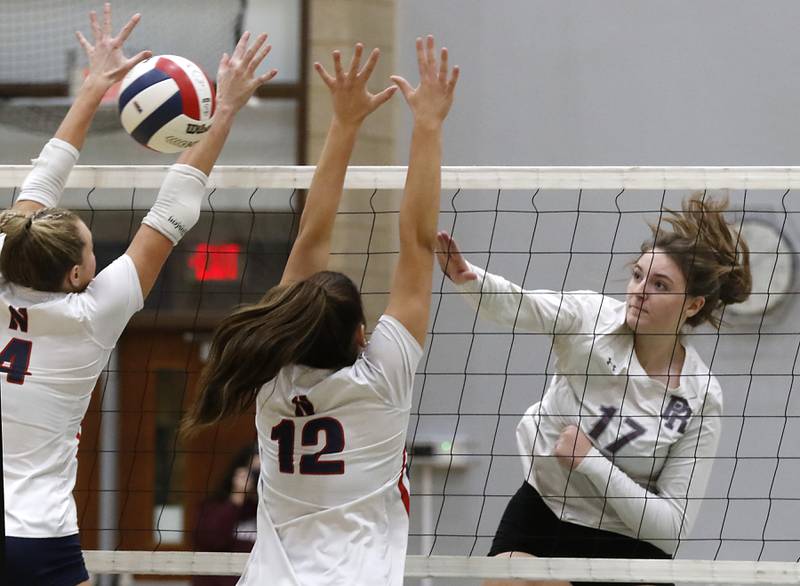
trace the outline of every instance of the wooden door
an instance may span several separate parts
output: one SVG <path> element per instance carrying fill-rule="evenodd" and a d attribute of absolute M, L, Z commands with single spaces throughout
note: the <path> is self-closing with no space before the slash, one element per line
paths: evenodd
<path fill-rule="evenodd" d="M 119 344 L 121 380 L 119 455 L 119 548 L 126 550 L 192 550 L 192 536 L 199 504 L 212 493 L 227 471 L 231 459 L 241 450 L 256 441 L 253 414 L 243 415 L 197 435 L 189 441 L 182 440 L 177 433 L 181 418 L 196 395 L 196 386 L 202 366 L 202 347 L 196 335 L 177 332 L 133 331 L 125 334 Z"/>

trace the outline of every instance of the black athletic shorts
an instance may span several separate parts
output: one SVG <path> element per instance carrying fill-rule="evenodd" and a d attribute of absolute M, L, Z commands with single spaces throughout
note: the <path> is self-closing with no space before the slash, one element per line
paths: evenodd
<path fill-rule="evenodd" d="M 619 534 L 562 521 L 553 513 L 535 489 L 529 483 L 525 482 L 512 498 L 506 508 L 492 543 L 489 556 L 513 551 L 526 553 L 538 557 L 672 559 L 670 555 L 650 543 Z M 573 582 L 574 585 L 599 586 L 606 583 L 595 582 L 591 583 Z M 623 582 L 612 586 L 624 586 Z M 628 586 L 637 586 L 634 582 Z"/>
<path fill-rule="evenodd" d="M 57 538 L 31 538 L 5 537 L 5 552 L 6 574 L 3 584 L 26 586 L 74 586 L 90 579 L 82 555 L 78 534 L 70 536 Z"/>

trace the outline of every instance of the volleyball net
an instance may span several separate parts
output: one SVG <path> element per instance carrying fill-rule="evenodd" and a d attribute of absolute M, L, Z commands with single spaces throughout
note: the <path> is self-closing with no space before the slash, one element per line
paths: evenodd
<path fill-rule="evenodd" d="M 408 440 L 412 488 L 407 577 L 428 584 L 477 584 L 485 577 L 596 581 L 746 584 L 800 583 L 800 494 L 800 395 L 795 388 L 800 335 L 796 277 L 800 168 L 600 167 L 444 167 L 439 228 L 451 231 L 468 260 L 529 289 L 593 290 L 622 300 L 631 262 L 664 208 L 680 209 L 681 200 L 695 191 L 730 200 L 729 219 L 749 241 L 754 281 L 749 303 L 725 311 L 721 329 L 699 328 L 691 339 L 722 385 L 724 396 L 723 432 L 710 483 L 692 533 L 680 541 L 675 560 L 494 559 L 485 557 L 503 510 L 524 478 L 515 441 L 515 426 L 527 408 L 542 397 L 553 370 L 550 337 L 484 322 L 437 268 L 435 272 L 429 336 L 416 379 Z M 196 546 L 198 510 L 217 493 L 236 454 L 256 441 L 251 415 L 243 416 L 185 443 L 176 428 L 193 395 L 215 322 L 235 305 L 258 300 L 281 277 L 313 167 L 217 167 L 199 223 L 177 247 L 142 312 L 132 320 L 98 385 L 82 429 L 76 497 L 87 564 L 94 574 L 185 576 L 241 573 L 245 554 L 204 552 Z M 333 239 L 331 268 L 347 273 L 360 287 L 371 328 L 387 301 L 392 268 L 398 254 L 397 219 L 405 176 L 404 167 L 352 167 Z M 75 167 L 61 205 L 77 210 L 92 228 L 99 269 L 123 252 L 154 198 L 167 167 Z M 0 206 L 9 207 L 30 167 L 0 166 Z"/>

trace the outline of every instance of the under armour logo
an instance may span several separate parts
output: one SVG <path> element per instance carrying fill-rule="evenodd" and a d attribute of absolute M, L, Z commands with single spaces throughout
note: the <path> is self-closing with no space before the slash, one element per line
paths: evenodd
<path fill-rule="evenodd" d="M 300 395 L 292 398 L 292 402 L 295 406 L 295 416 L 297 417 L 310 416 L 314 415 L 314 407 L 310 400 L 304 395 Z"/>
<path fill-rule="evenodd" d="M 618 365 L 614 364 L 611 357 L 609 357 L 606 362 L 607 365 L 610 366 L 612 372 L 616 372 L 617 366 Z"/>

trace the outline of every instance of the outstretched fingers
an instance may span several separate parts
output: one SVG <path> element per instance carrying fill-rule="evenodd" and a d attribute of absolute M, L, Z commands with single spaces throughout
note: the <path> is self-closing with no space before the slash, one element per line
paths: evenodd
<path fill-rule="evenodd" d="M 341 52 L 338 50 L 334 50 L 332 54 L 334 65 L 335 77 L 336 81 L 340 83 L 344 81 L 344 73 L 341 60 Z"/>
<path fill-rule="evenodd" d="M 438 78 L 441 83 L 445 83 L 447 81 L 448 71 L 448 60 L 449 54 L 447 48 L 443 47 L 440 52 L 440 58 L 439 71 Z"/>
<path fill-rule="evenodd" d="M 426 48 L 425 55 L 428 73 L 432 75 L 436 68 L 435 42 L 433 35 L 428 35 L 426 39 Z"/>
<path fill-rule="evenodd" d="M 246 54 L 244 63 L 248 74 L 253 75 L 255 71 L 260 65 L 272 49 L 271 45 L 266 43 L 267 34 L 259 35 L 257 42 L 250 48 Z"/>
<path fill-rule="evenodd" d="M 266 43 L 255 56 L 251 62 L 250 71 L 253 72 L 257 69 L 272 50 L 272 45 Z"/>
<path fill-rule="evenodd" d="M 376 108 L 389 100 L 394 94 L 398 90 L 398 86 L 393 85 L 386 88 L 377 94 L 373 95 L 373 103 Z"/>
<path fill-rule="evenodd" d="M 442 271 L 449 276 L 450 269 L 453 269 L 459 260 L 459 255 L 457 250 L 452 250 L 452 245 L 454 242 L 446 232 L 438 232 L 437 237 L 438 244 L 437 257 Z"/>
<path fill-rule="evenodd" d="M 407 99 L 414 91 L 414 89 L 408 81 L 404 78 L 400 76 L 396 75 L 392 75 L 390 78 L 392 82 L 396 85 Z"/>
<path fill-rule="evenodd" d="M 237 110 L 244 105 L 258 87 L 275 77 L 277 70 L 271 68 L 268 72 L 257 76 L 255 72 L 270 52 L 272 47 L 267 42 L 268 35 L 264 33 L 258 34 L 250 45 L 251 34 L 245 31 L 231 54 L 224 53 L 220 60 L 218 75 L 218 96 Z"/>
<path fill-rule="evenodd" d="M 246 49 L 242 58 L 242 62 L 249 71 L 253 71 L 256 67 L 253 67 L 256 55 L 266 42 L 267 38 L 267 33 L 263 33 L 258 35 L 252 45 Z M 257 67 L 257 63 L 254 65 Z"/>
<path fill-rule="evenodd" d="M 330 75 L 321 63 L 315 61 L 314 68 L 317 72 L 323 81 L 329 88 L 333 88 L 336 80 L 333 76 Z"/>
<path fill-rule="evenodd" d="M 421 37 L 417 37 L 415 42 L 419 75 L 421 80 L 425 75 L 426 71 L 425 70 L 426 61 L 423 41 Z"/>
<path fill-rule="evenodd" d="M 380 51 L 378 48 L 374 48 L 371 52 L 365 65 L 358 74 L 359 77 L 365 80 L 369 79 L 374 71 L 380 56 Z"/>
<path fill-rule="evenodd" d="M 105 35 L 110 37 L 112 34 L 112 27 L 111 6 L 107 1 L 104 5 L 104 17 L 103 32 Z"/>
<path fill-rule="evenodd" d="M 250 37 L 250 32 L 246 30 L 240 38 L 231 56 L 231 59 L 236 60 L 241 60 L 243 57 L 248 45 Z"/>
<path fill-rule="evenodd" d="M 420 80 L 427 80 L 432 81 L 437 79 L 440 83 L 445 84 L 449 82 L 448 78 L 449 70 L 449 52 L 444 46 L 439 53 L 439 62 L 437 65 L 437 55 L 435 41 L 433 35 L 427 35 L 424 39 L 419 36 L 416 40 L 416 45 L 418 66 L 420 75 Z"/>
<path fill-rule="evenodd" d="M 88 41 L 85 37 L 80 31 L 76 31 L 75 34 L 78 41 L 81 46 L 88 55 L 93 49 L 93 47 Z"/>
<path fill-rule="evenodd" d="M 360 125 L 367 116 L 391 98 L 397 89 L 394 84 L 376 93 L 371 93 L 367 87 L 368 81 L 375 68 L 381 52 L 377 48 L 370 51 L 369 56 L 364 59 L 365 46 L 360 42 L 355 44 L 351 58 L 345 69 L 342 64 L 342 54 L 340 50 L 332 51 L 333 71 L 329 72 L 318 62 L 314 63 L 314 68 L 330 91 L 331 95 L 334 117 L 339 123 Z"/>
<path fill-rule="evenodd" d="M 122 46 L 128 38 L 133 30 L 139 22 L 141 18 L 141 14 L 135 13 L 123 27 L 120 31 L 116 38 L 114 39 L 117 46 Z"/>
<path fill-rule="evenodd" d="M 134 66 L 148 58 L 152 57 L 152 51 L 148 50 L 144 50 L 135 55 L 129 59 L 113 73 L 118 74 L 123 76 L 134 67 Z"/>
<path fill-rule="evenodd" d="M 112 78 L 117 79 L 123 77 L 138 63 L 147 58 L 150 55 L 143 51 L 130 59 L 125 60 L 124 62 L 117 67 L 109 71 L 108 73 Z"/>
<path fill-rule="evenodd" d="M 458 252 L 457 247 L 454 252 L 452 246 L 455 245 L 455 242 L 446 231 L 441 231 L 437 233 L 437 239 L 439 243 L 440 251 L 449 253 Z"/>
<path fill-rule="evenodd" d="M 351 60 L 350 67 L 348 72 L 348 76 L 352 78 L 358 75 L 359 70 L 364 47 L 362 43 L 356 43 L 353 56 Z"/>
<path fill-rule="evenodd" d="M 102 31 L 99 25 L 97 17 L 97 13 L 94 11 L 90 11 L 89 15 L 90 21 L 90 27 L 91 27 L 95 42 L 101 41 L 102 36 Z"/>
<path fill-rule="evenodd" d="M 257 86 L 263 85 L 272 79 L 277 75 L 278 71 L 277 69 L 271 69 L 270 71 L 256 78 Z"/>
<path fill-rule="evenodd" d="M 448 82 L 448 92 L 452 94 L 454 91 L 458 81 L 460 74 L 460 68 L 456 64 L 453 68 L 450 79 Z"/>

